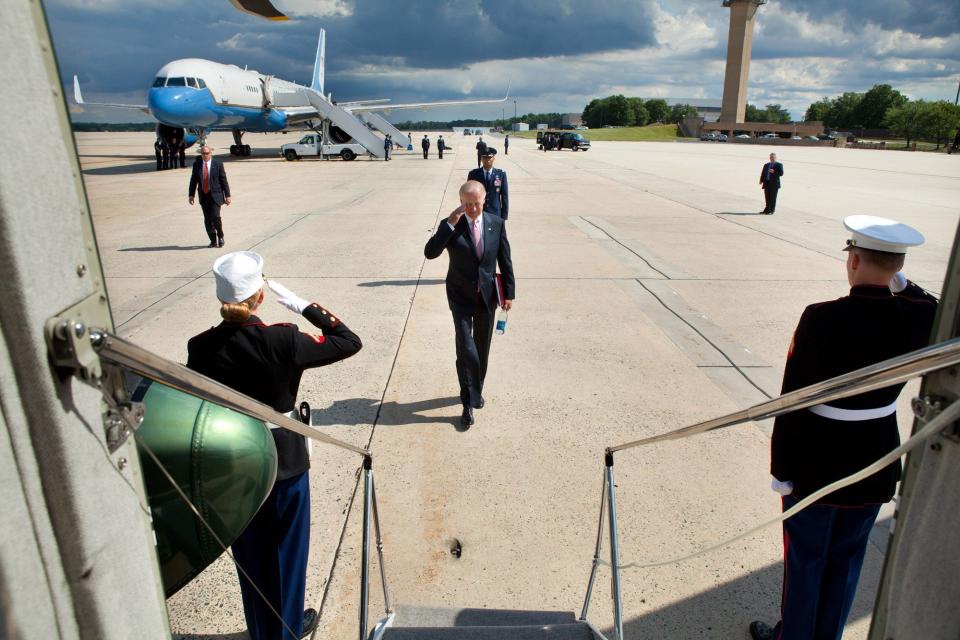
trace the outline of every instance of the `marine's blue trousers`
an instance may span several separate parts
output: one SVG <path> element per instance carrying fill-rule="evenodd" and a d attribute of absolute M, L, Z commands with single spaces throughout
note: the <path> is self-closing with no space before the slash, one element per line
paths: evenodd
<path fill-rule="evenodd" d="M 232 546 L 235 559 L 270 602 L 274 609 L 282 615 L 283 621 L 295 635 L 291 635 L 245 578 L 239 574 L 245 618 L 251 640 L 298 640 L 302 632 L 309 539 L 310 509 L 308 472 L 276 482 L 270 494 L 249 525 Z"/>
<path fill-rule="evenodd" d="M 814 504 L 783 522 L 784 555 L 784 575 L 780 622 L 775 629 L 773 637 L 778 640 L 840 640 L 853 601 L 863 562 L 869 534 L 879 511 L 879 504 L 856 507 L 829 506 Z M 783 496 L 784 512 L 799 501 L 791 496 Z"/>

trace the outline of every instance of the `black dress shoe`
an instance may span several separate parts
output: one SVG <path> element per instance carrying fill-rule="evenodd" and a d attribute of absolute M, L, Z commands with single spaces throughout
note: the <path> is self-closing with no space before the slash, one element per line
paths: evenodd
<path fill-rule="evenodd" d="M 218 240 L 218 247 L 223 247 L 225 243 L 223 237 L 220 237 Z"/>
<path fill-rule="evenodd" d="M 463 410 L 460 420 L 461 425 L 468 427 L 474 424 L 475 422 L 473 414 L 473 408 L 466 405 Z"/>
<path fill-rule="evenodd" d="M 302 631 L 300 638 L 306 638 L 312 634 L 316 628 L 319 620 L 319 616 L 316 610 L 312 608 L 309 608 L 304 611 L 303 620 Z"/>
<path fill-rule="evenodd" d="M 208 246 L 208 248 L 216 248 L 218 245 L 217 240 L 212 240 Z"/>
<path fill-rule="evenodd" d="M 483 397 L 480 397 L 479 401 L 475 404 L 473 406 L 474 409 L 482 409 L 485 405 L 485 401 Z"/>
<path fill-rule="evenodd" d="M 749 632 L 752 640 L 773 640 L 774 629 L 762 621 L 752 621 L 749 626 Z"/>

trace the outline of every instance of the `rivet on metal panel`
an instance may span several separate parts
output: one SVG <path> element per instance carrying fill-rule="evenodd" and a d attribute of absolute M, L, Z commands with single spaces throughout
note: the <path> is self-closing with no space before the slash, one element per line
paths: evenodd
<path fill-rule="evenodd" d="M 78 277 L 82 277 L 86 274 L 87 270 L 87 266 L 84 264 L 79 264 L 76 269 L 76 270 Z"/>
<path fill-rule="evenodd" d="M 118 467 L 121 471 L 124 470 L 128 463 L 127 459 L 123 457 L 122 457 L 118 459 L 118 464 L 117 462 Z"/>

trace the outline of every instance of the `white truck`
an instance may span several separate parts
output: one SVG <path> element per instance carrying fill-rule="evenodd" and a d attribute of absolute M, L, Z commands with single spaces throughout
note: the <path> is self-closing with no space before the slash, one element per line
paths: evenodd
<path fill-rule="evenodd" d="M 306 135 L 297 142 L 284 144 L 280 149 L 280 155 L 289 161 L 298 160 L 302 157 L 311 156 L 321 156 L 325 158 L 333 156 L 338 156 L 345 161 L 353 161 L 360 153 L 367 153 L 366 149 L 361 145 L 357 143 L 333 144 L 321 144 L 321 136 L 315 132 Z"/>

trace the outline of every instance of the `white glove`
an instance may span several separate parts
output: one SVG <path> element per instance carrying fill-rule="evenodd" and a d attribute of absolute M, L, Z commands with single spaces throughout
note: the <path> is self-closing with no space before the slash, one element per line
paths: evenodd
<path fill-rule="evenodd" d="M 772 480 L 771 485 L 771 489 L 782 496 L 790 495 L 793 491 L 794 487 L 792 481 L 781 481 L 776 478 L 771 476 Z"/>
<path fill-rule="evenodd" d="M 304 309 L 312 303 L 299 297 L 291 291 L 282 285 L 271 280 L 267 280 L 267 285 L 278 297 L 278 303 L 290 310 L 298 314 L 302 314 Z"/>
<path fill-rule="evenodd" d="M 889 283 L 889 287 L 892 293 L 900 293 L 906 288 L 908 281 L 906 277 L 902 271 L 895 274 L 891 279 Z"/>

